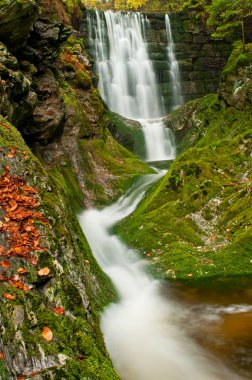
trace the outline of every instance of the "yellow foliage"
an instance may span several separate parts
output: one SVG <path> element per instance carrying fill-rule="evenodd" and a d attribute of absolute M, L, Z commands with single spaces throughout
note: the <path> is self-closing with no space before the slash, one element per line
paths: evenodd
<path fill-rule="evenodd" d="M 164 12 L 177 11 L 181 10 L 186 3 L 185 0 L 167 0 L 169 1 L 163 0 L 82 0 L 84 4 L 87 8 L 95 8 L 103 10 L 107 9 L 118 10 L 139 10 L 149 12 Z"/>

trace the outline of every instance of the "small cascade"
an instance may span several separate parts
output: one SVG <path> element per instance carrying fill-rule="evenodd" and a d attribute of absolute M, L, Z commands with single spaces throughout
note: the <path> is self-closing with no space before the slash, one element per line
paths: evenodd
<path fill-rule="evenodd" d="M 91 20 L 89 15 L 89 34 L 90 44 L 95 46 L 95 54 L 97 71 L 99 76 L 99 87 L 102 97 L 109 108 L 113 111 L 127 118 L 131 119 L 138 120 L 142 126 L 146 148 L 146 160 L 151 161 L 170 160 L 175 158 L 175 147 L 171 138 L 171 132 L 167 131 L 160 118 L 164 113 L 162 99 L 158 89 L 154 70 L 148 53 L 148 49 L 146 41 L 146 29 L 149 24 L 148 18 L 138 13 L 118 13 L 107 11 L 103 13 L 96 11 L 94 22 L 95 28 L 91 31 Z"/>
<path fill-rule="evenodd" d="M 179 67 L 178 63 L 176 59 L 175 50 L 175 45 L 173 41 L 172 31 L 170 21 L 169 15 L 167 14 L 166 13 L 165 20 L 167 36 L 167 42 L 168 44 L 167 49 L 169 68 L 170 75 L 172 86 L 172 96 L 173 100 L 172 109 L 176 109 L 184 103 L 181 89 L 181 85 Z"/>
<path fill-rule="evenodd" d="M 146 147 L 147 157 L 147 161 L 152 162 L 162 161 L 173 160 L 176 154 L 175 144 L 174 137 L 171 131 L 167 128 L 165 128 L 161 119 L 157 120 L 153 119 L 154 120 L 142 120 L 140 121 L 144 131 Z M 162 141 L 162 144 L 159 143 Z"/>

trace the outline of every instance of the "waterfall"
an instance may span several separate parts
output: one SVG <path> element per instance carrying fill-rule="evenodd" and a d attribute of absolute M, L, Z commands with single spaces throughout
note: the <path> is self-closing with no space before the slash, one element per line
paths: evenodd
<path fill-rule="evenodd" d="M 91 33 L 89 28 L 89 35 L 90 43 L 95 46 L 96 69 L 99 76 L 99 87 L 102 97 L 109 109 L 127 118 L 138 120 L 142 126 L 144 136 L 146 145 L 146 160 L 151 161 L 170 160 L 175 158 L 175 147 L 171 138 L 171 133 L 165 127 L 160 118 L 164 112 L 162 105 L 161 96 L 158 90 L 155 74 L 148 52 L 148 47 L 146 41 L 146 28 L 149 24 L 147 17 L 137 13 L 118 13 L 107 11 L 103 13 L 96 11 L 94 23 L 95 27 Z"/>
<path fill-rule="evenodd" d="M 171 28 L 170 19 L 168 14 L 165 15 L 165 20 L 167 36 L 167 49 L 169 68 L 170 77 L 172 85 L 172 96 L 173 100 L 172 109 L 176 109 L 177 108 L 181 105 L 183 104 L 183 98 L 181 90 L 181 85 L 179 67 L 175 54 L 175 45 L 173 41 L 172 31 Z"/>

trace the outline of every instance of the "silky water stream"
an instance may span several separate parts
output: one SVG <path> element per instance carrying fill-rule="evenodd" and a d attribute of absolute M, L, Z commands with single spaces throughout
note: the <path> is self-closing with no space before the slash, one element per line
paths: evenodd
<path fill-rule="evenodd" d="M 249 294 L 243 295 L 244 303 L 241 298 L 229 297 L 231 303 L 223 300 L 217 290 L 214 296 L 208 294 L 209 288 L 204 292 L 195 287 L 188 287 L 161 282 L 153 278 L 149 272 L 147 263 L 139 257 L 138 253 L 131 249 L 115 235 L 111 231 L 113 226 L 134 211 L 150 186 L 165 174 L 157 170 L 157 174 L 147 175 L 139 179 L 128 192 L 115 203 L 101 210 L 95 209 L 86 210 L 79 216 L 79 220 L 94 255 L 101 268 L 111 279 L 118 293 L 119 301 L 107 307 L 101 316 L 101 325 L 106 345 L 115 367 L 123 380 L 207 380 L 242 379 L 246 372 L 237 374 L 231 369 L 233 356 L 237 358 L 238 366 L 243 367 L 236 351 L 242 350 L 241 355 L 249 367 L 252 326 L 252 308 L 249 304 Z M 160 116 L 162 115 L 161 98 L 158 93 L 153 69 L 148 57 L 148 52 L 145 40 L 145 27 L 149 21 L 138 13 L 126 14 L 107 12 L 103 14 L 96 12 L 95 19 L 91 21 L 95 26 L 92 31 L 90 18 L 90 40 L 95 46 L 97 69 L 100 80 L 99 87 L 104 100 L 110 109 L 127 117 L 139 120 L 142 126 L 146 144 L 146 161 L 169 161 L 175 157 L 175 147 L 171 133 L 165 129 Z M 232 334 L 232 327 L 238 328 L 238 332 Z M 246 328 L 242 328 L 244 319 Z M 173 86 L 177 92 L 178 86 Z M 249 336 L 244 337 L 246 331 Z"/>

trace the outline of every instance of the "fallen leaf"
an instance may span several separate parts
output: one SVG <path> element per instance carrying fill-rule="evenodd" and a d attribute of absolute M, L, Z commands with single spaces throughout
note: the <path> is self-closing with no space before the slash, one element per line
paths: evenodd
<path fill-rule="evenodd" d="M 8 293 L 4 293 L 3 296 L 7 299 L 11 300 L 15 300 L 16 297 Z"/>
<path fill-rule="evenodd" d="M 24 149 L 22 152 L 23 155 L 26 155 L 27 153 L 26 149 L 25 151 Z"/>
<path fill-rule="evenodd" d="M 46 276 L 50 273 L 50 269 L 48 267 L 44 267 L 46 268 L 43 268 L 38 271 L 38 275 L 41 276 Z"/>
<path fill-rule="evenodd" d="M 3 359 L 4 357 L 4 356 L 3 352 L 0 352 L 0 359 Z"/>
<path fill-rule="evenodd" d="M 24 380 L 27 378 L 23 375 L 19 375 L 17 378 L 17 380 Z"/>
<path fill-rule="evenodd" d="M 25 269 L 21 267 L 17 269 L 17 272 L 21 274 L 25 274 L 29 272 Z"/>
<path fill-rule="evenodd" d="M 14 156 L 14 154 L 10 153 L 9 153 L 5 155 L 9 158 L 13 158 Z"/>
<path fill-rule="evenodd" d="M 3 261 L 2 262 L 1 260 L 0 265 L 5 268 L 10 268 L 10 264 L 9 261 L 5 260 Z"/>
<path fill-rule="evenodd" d="M 41 335 L 45 340 L 50 341 L 51 341 L 53 337 L 53 333 L 52 332 L 49 328 L 45 326 L 44 328 L 43 326 L 43 330 L 41 334 Z"/>
<path fill-rule="evenodd" d="M 24 284 L 23 285 L 23 290 L 25 291 L 29 291 L 30 289 L 28 285 Z"/>
<path fill-rule="evenodd" d="M 54 313 L 61 315 L 64 315 L 65 313 L 65 311 L 63 307 L 57 306 L 59 307 L 56 307 L 53 309 Z"/>

